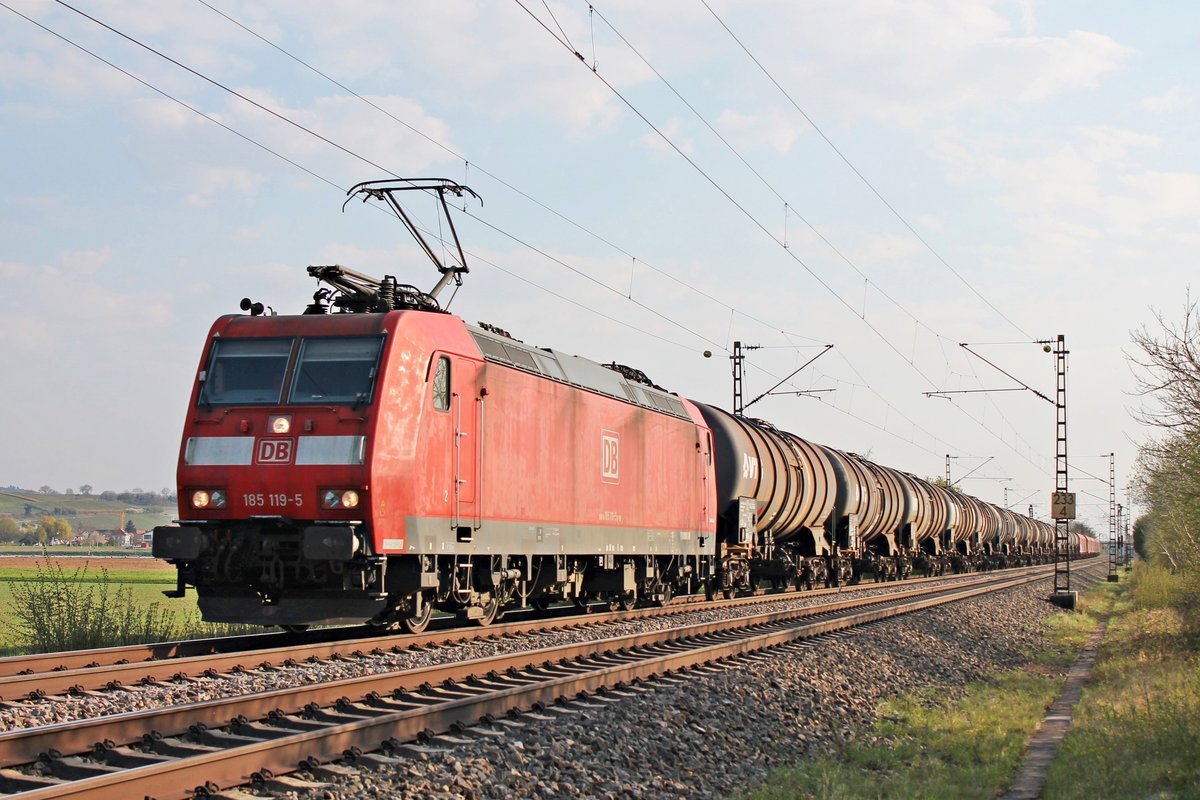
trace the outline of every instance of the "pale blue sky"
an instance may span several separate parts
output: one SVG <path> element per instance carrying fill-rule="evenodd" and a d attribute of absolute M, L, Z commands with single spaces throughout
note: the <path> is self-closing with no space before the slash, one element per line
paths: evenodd
<path fill-rule="evenodd" d="M 1133 381 L 1123 355 L 1132 328 L 1152 320 L 1151 307 L 1179 318 L 1200 238 L 1198 12 L 1192 3 L 733 2 L 686 1 L 582 3 L 522 1 L 585 57 L 583 65 L 515 2 L 211 2 L 212 6 L 384 108 L 390 117 L 298 64 L 198 1 L 81 3 L 78 8 L 375 163 L 373 167 L 241 101 L 53 2 L 3 2 L 341 187 L 387 174 L 444 176 L 468 183 L 485 201 L 456 220 L 473 262 L 451 310 L 500 325 L 527 342 L 634 365 L 681 395 L 729 405 L 728 349 L 734 339 L 770 347 L 752 354 L 746 393 L 758 394 L 830 342 L 836 348 L 795 379 L 797 388 L 837 388 L 816 398 L 770 397 L 752 410 L 792 431 L 921 475 L 941 475 L 949 452 L 957 475 L 991 459 L 968 483 L 971 493 L 1044 513 L 1052 479 L 1054 409 L 1027 392 L 926 399 L 923 391 L 1011 385 L 956 345 L 1066 336 L 1071 352 L 1069 415 L 1072 462 L 1105 479 L 1111 450 L 1123 485 L 1144 432 L 1129 419 Z M 170 101 L 0 7 L 0 303 L 5 414 L 0 415 L 0 484 L 156 488 L 171 485 L 188 390 L 208 325 L 248 295 L 284 313 L 298 312 L 314 290 L 304 266 L 332 262 L 430 287 L 437 277 L 394 220 L 356 203 L 342 213 L 340 191 Z M 1049 395 L 1053 361 L 1032 344 L 979 344 L 978 350 Z M 934 250 L 974 288 L 968 288 L 888 210 L 793 106 L 789 96 Z M 1081 502 L 1089 522 L 1107 529 L 1107 486 L 1080 480 Z M 705 178 L 601 82 L 607 80 L 710 178 Z M 715 17 L 721 18 L 787 93 L 786 97 L 752 62 Z M 699 118 L 620 40 L 618 32 L 681 94 Z M 432 224 L 431 201 L 414 209 Z"/>

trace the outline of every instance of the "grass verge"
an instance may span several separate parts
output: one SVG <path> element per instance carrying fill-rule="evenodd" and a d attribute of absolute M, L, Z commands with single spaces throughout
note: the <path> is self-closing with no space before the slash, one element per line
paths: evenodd
<path fill-rule="evenodd" d="M 1123 572 L 1120 584 L 1100 583 L 1082 598 L 1083 614 L 1052 616 L 1047 648 L 1031 656 L 1025 669 L 1001 673 L 971 684 L 960 698 L 950 701 L 926 693 L 901 697 L 881 705 L 878 722 L 827 758 L 815 758 L 777 772 L 747 797 L 757 800 L 814 798 L 992 798 L 1009 787 L 1023 758 L 1024 746 L 1062 685 L 1062 671 L 1072 663 L 1100 617 L 1110 620 L 1095 669 L 1074 712 L 1073 726 L 1052 766 L 1043 795 L 1046 800 L 1109 798 L 1200 798 L 1200 586 L 1191 579 L 1139 562 L 1132 576 Z"/>
<path fill-rule="evenodd" d="M 1132 578 L 1119 593 L 1114 614 L 1100 652 L 1100 660 L 1075 711 L 1073 727 L 1051 768 L 1044 796 L 1048 800 L 1106 797 L 1152 798 L 1200 798 L 1200 620 L 1196 615 L 1197 582 L 1139 562 Z"/>
<path fill-rule="evenodd" d="M 877 724 L 841 745 L 832 756 L 814 758 L 773 773 L 763 785 L 747 795 L 752 800 L 787 800 L 802 798 L 993 798 L 1007 788 L 1022 760 L 1027 740 L 1062 687 L 1065 673 L 1097 623 L 1097 615 L 1106 613 L 1111 605 L 1109 584 L 1104 584 L 1080 603 L 1085 613 L 1053 615 L 1047 647 L 1032 655 L 1025 669 L 1002 672 L 968 685 L 960 696 L 951 698 L 929 691 L 903 696 L 881 704 Z"/>

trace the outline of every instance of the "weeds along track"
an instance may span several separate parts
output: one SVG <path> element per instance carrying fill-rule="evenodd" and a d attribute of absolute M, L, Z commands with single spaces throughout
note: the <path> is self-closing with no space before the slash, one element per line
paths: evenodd
<path fill-rule="evenodd" d="M 425 735 L 485 723 L 517 710 L 540 710 L 560 702 L 664 674 L 688 675 L 689 669 L 934 606 L 1044 579 L 1049 571 L 1043 567 L 915 588 L 904 586 L 882 595 L 841 599 L 806 608 L 765 611 L 746 607 L 730 618 L 680 624 L 668 628 L 463 660 L 424 667 L 299 686 L 0 733 L 0 791 L 30 798 L 67 797 L 189 797 L 200 786 L 213 793 L 253 780 L 265 781 L 303 765 L 335 772 L 343 767 L 327 764 L 336 759 L 387 758 L 360 754 L 394 748 Z"/>
<path fill-rule="evenodd" d="M 970 575 L 913 579 L 902 583 L 868 584 L 803 592 L 761 592 L 754 595 L 710 602 L 698 595 L 676 598 L 668 606 L 620 612 L 599 611 L 600 605 L 582 614 L 576 609 L 559 608 L 538 616 L 526 611 L 509 614 L 529 618 L 483 628 L 470 623 L 465 627 L 450 627 L 455 618 L 446 618 L 437 629 L 419 634 L 385 633 L 367 626 L 323 629 L 301 633 L 274 633 L 0 658 L 0 699 L 8 701 L 142 685 L 182 678 L 244 672 L 255 668 L 291 666 L 299 662 L 358 657 L 365 653 L 393 652 L 544 633 L 586 627 L 600 630 L 614 623 L 660 618 L 768 603 L 820 602 L 819 598 L 845 594 L 861 595 L 893 591 L 895 586 L 936 585 L 974 580 L 978 576 Z M 994 575 L 1021 574 L 1024 569 L 1046 569 L 1046 566 L 998 571 Z"/>

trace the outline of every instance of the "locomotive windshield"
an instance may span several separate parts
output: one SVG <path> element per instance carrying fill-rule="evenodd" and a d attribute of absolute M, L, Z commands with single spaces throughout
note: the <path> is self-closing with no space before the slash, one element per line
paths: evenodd
<path fill-rule="evenodd" d="M 289 383 L 286 402 L 290 404 L 352 404 L 367 403 L 371 400 L 383 339 L 377 336 L 305 338 L 301 340 L 291 377 L 287 379 L 289 363 L 294 349 L 294 339 L 219 339 L 214 342 L 198 403 L 202 405 L 278 405 L 284 402 L 284 384 Z"/>
<path fill-rule="evenodd" d="M 288 402 L 295 404 L 366 403 L 371 399 L 382 338 L 373 337 L 317 338 L 303 340 Z"/>
<path fill-rule="evenodd" d="M 221 339 L 214 343 L 199 400 L 201 405 L 279 404 L 284 378 L 293 343 L 292 339 Z"/>

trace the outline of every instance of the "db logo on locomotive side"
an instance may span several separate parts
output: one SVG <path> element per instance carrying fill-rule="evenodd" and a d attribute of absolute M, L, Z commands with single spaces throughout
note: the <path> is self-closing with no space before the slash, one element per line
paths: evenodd
<path fill-rule="evenodd" d="M 619 483 L 619 435 L 615 432 L 602 429 L 601 440 L 601 477 L 603 483 Z"/>
<path fill-rule="evenodd" d="M 294 453 L 294 439 L 267 439 L 259 439 L 256 451 L 255 464 L 291 464 Z"/>

